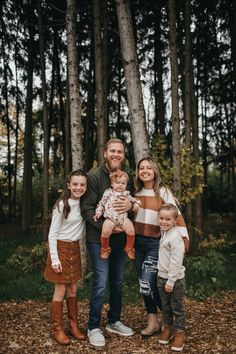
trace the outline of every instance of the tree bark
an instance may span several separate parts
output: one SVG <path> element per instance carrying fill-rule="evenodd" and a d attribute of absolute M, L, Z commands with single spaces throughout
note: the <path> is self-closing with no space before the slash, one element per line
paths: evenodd
<path fill-rule="evenodd" d="M 74 170 L 83 167 L 83 155 L 82 136 L 83 132 L 81 120 L 81 103 L 79 89 L 78 57 L 76 42 L 77 35 L 76 34 L 76 23 L 77 15 L 76 0 L 67 0 L 66 28 L 67 36 L 67 47 L 68 63 L 67 61 L 68 69 L 68 74 L 69 92 L 71 131 L 71 139 L 72 161 L 72 169 Z"/>
<path fill-rule="evenodd" d="M 96 59 L 95 62 L 95 71 L 96 101 L 97 123 L 97 143 L 98 163 L 100 164 L 103 160 L 103 153 L 107 138 L 107 117 L 105 114 L 105 103 L 106 99 L 105 94 L 105 70 L 104 45 L 104 36 L 103 19 L 104 13 L 102 4 L 104 3 L 99 0 L 93 0 L 93 12 L 94 34 L 94 54 Z"/>
<path fill-rule="evenodd" d="M 171 92 L 172 114 L 172 145 L 173 167 L 173 179 L 174 191 L 177 197 L 180 195 L 181 187 L 180 162 L 180 130 L 179 107 L 178 84 L 178 73 L 177 52 L 176 19 L 175 0 L 168 0 L 169 13 L 170 49 L 171 76 Z"/>
<path fill-rule="evenodd" d="M 81 120 L 81 103 L 79 91 L 78 57 L 76 45 L 76 37 L 77 39 L 76 30 L 76 23 L 77 15 L 76 0 L 67 0 L 66 28 L 67 36 L 68 67 L 69 98 L 70 117 L 71 123 L 71 139 L 72 161 L 72 169 L 74 170 L 79 168 L 83 168 L 83 155 L 82 134 L 83 132 Z M 80 246 L 82 266 L 82 280 L 84 277 L 87 272 L 87 255 L 85 239 L 85 232 L 80 241 Z"/>
<path fill-rule="evenodd" d="M 28 28 L 29 36 L 28 42 L 27 75 L 26 103 L 25 119 L 24 150 L 24 157 L 23 180 L 22 200 L 21 215 L 21 230 L 24 232 L 28 230 L 30 225 L 32 221 L 32 113 L 33 91 L 33 85 L 34 47 L 34 36 L 35 34 L 34 27 L 29 24 Z M 32 0 L 29 5 L 29 18 L 32 14 L 33 10 Z"/>
<path fill-rule="evenodd" d="M 132 21 L 129 1 L 125 0 L 116 0 L 116 4 L 118 20 L 121 49 L 126 82 L 128 105 L 130 117 L 132 139 L 134 148 L 135 162 L 139 160 L 145 155 L 149 154 L 149 150 L 148 137 L 145 119 L 145 115 L 141 85 L 138 61 L 135 44 L 134 34 L 132 25 Z"/>
<path fill-rule="evenodd" d="M 44 36 L 43 21 L 41 4 L 41 0 L 39 0 L 38 3 L 39 28 L 40 63 L 41 71 L 42 92 L 43 110 L 43 142 L 44 140 L 43 149 L 43 215 L 42 219 L 43 235 L 44 240 L 48 239 L 47 238 L 49 225 L 48 212 L 48 199 L 49 177 L 49 125 L 48 114 L 47 91 L 46 83 L 45 60 L 45 56 L 44 58 L 45 52 L 44 43 L 45 39 Z"/>

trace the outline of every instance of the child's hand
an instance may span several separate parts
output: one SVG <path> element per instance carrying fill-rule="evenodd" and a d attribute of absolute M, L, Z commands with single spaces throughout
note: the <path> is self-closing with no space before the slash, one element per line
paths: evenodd
<path fill-rule="evenodd" d="M 172 286 L 165 284 L 165 291 L 169 293 L 173 291 L 173 286 Z"/>
<path fill-rule="evenodd" d="M 133 205 L 133 209 L 132 209 L 134 213 L 137 213 L 139 209 L 140 205 L 140 204 L 135 202 Z"/>
<path fill-rule="evenodd" d="M 96 213 L 93 217 L 93 218 L 96 223 L 101 216 L 101 213 Z"/>
<path fill-rule="evenodd" d="M 59 263 L 57 264 L 52 266 L 52 267 L 54 271 L 54 272 L 58 273 L 62 273 L 62 267 L 61 263 Z"/>

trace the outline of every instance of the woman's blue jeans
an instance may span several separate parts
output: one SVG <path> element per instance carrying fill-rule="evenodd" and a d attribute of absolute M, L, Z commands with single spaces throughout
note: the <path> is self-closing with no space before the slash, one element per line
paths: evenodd
<path fill-rule="evenodd" d="M 156 314 L 158 307 L 161 311 L 161 301 L 157 286 L 157 268 L 159 247 L 159 243 L 160 239 L 156 238 L 148 237 L 140 235 L 136 235 L 135 244 L 135 264 L 139 279 L 140 292 L 143 296 L 145 304 L 146 309 L 148 314 Z"/>
<path fill-rule="evenodd" d="M 89 243 L 87 244 L 91 259 L 93 273 L 93 277 L 90 301 L 90 306 L 88 328 L 90 330 L 100 327 L 101 315 L 106 288 L 107 281 L 109 278 L 109 301 L 110 309 L 108 313 L 108 323 L 112 324 L 120 320 L 122 305 L 122 287 L 124 272 L 125 254 L 124 249 L 124 245 L 122 244 L 111 246 L 111 253 L 108 259 L 106 260 L 101 259 L 100 255 L 101 251 L 101 245 L 97 243 Z"/>

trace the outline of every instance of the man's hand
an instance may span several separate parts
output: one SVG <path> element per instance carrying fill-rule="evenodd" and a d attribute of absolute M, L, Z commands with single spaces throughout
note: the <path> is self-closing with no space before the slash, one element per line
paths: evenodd
<path fill-rule="evenodd" d="M 132 204 L 128 198 L 124 196 L 120 196 L 119 198 L 113 205 L 114 210 L 116 210 L 119 214 L 127 212 L 132 209 Z"/>
<path fill-rule="evenodd" d="M 169 293 L 171 293 L 173 290 L 173 286 L 172 286 L 165 284 L 165 291 Z"/>

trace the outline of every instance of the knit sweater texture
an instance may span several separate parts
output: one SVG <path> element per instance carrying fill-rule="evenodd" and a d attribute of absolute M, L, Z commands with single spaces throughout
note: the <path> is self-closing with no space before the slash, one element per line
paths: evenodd
<path fill-rule="evenodd" d="M 135 198 L 139 199 L 141 201 L 141 205 L 139 209 L 135 218 L 135 230 L 136 234 L 138 234 L 149 237 L 160 237 L 160 230 L 158 217 L 158 213 L 162 204 L 168 203 L 172 203 L 177 207 L 176 202 L 172 194 L 168 188 L 160 187 L 160 195 L 156 196 L 153 189 L 147 189 L 143 188 L 135 194 Z M 183 237 L 189 238 L 188 233 L 185 222 L 183 218 L 179 209 L 178 208 L 179 215 L 177 221 L 177 226 L 179 231 Z"/>
<path fill-rule="evenodd" d="M 185 250 L 184 242 L 180 233 L 177 227 L 175 227 L 165 232 L 163 232 L 160 240 L 160 244 L 158 264 L 158 275 L 162 278 L 167 279 L 166 284 L 173 287 L 175 283 L 178 279 L 183 279 L 185 275 L 185 267 L 183 266 L 183 262 Z"/>

